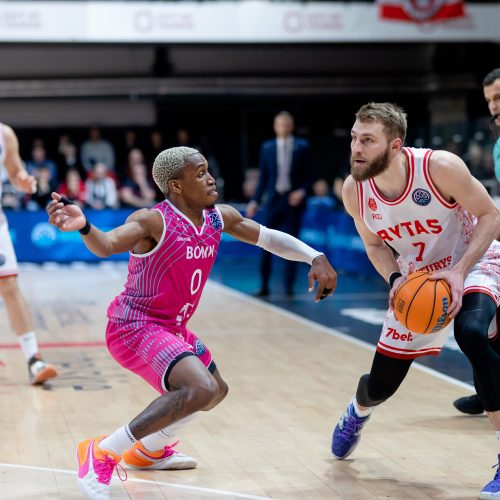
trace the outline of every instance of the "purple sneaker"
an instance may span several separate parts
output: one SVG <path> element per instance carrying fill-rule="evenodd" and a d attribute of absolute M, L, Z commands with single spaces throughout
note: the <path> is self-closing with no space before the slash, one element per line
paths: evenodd
<path fill-rule="evenodd" d="M 370 417 L 370 416 L 360 418 L 355 413 L 352 401 L 340 418 L 338 423 L 335 428 L 332 439 L 332 454 L 338 459 L 343 459 L 349 456 L 355 449 L 359 442 L 361 430 Z"/>
<path fill-rule="evenodd" d="M 500 499 L 500 453 L 498 457 L 499 463 L 492 467 L 497 467 L 495 475 L 492 481 L 489 482 L 483 489 L 480 494 L 479 499 Z"/>

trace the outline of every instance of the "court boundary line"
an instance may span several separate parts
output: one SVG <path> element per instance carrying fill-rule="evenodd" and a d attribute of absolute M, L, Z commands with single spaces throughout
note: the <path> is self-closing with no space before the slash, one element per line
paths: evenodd
<path fill-rule="evenodd" d="M 283 315 L 310 327 L 313 327 L 318 330 L 331 336 L 337 337 L 350 343 L 371 351 L 375 351 L 375 346 L 364 341 L 344 333 L 334 328 L 323 325 L 273 304 L 260 300 L 228 286 L 222 283 L 214 281 L 209 279 L 211 285 L 222 289 L 231 294 L 260 307 Z M 472 385 L 445 374 L 414 361 L 410 367 L 419 370 L 447 382 L 475 393 L 475 389 Z M 311 301 L 314 297 L 311 293 Z"/>
<path fill-rule="evenodd" d="M 253 500 L 274 500 L 268 496 L 264 497 L 241 493 L 233 492 L 225 490 L 207 488 L 198 486 L 189 485 L 185 485 L 177 483 L 171 483 L 160 481 L 128 477 L 126 481 L 141 483 L 152 484 L 179 489 L 188 490 L 209 494 L 214 494 L 226 496 L 231 496 L 244 499 Z M 0 463 L 0 468 L 11 468 L 24 469 L 43 472 L 60 473 L 74 475 L 78 472 L 63 469 L 17 464 L 12 464 Z M 120 479 L 114 476 L 113 480 L 115 483 Z"/>

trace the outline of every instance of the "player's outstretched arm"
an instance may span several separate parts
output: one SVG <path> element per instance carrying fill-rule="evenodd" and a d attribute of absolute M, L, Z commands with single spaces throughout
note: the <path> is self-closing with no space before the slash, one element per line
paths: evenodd
<path fill-rule="evenodd" d="M 309 292 L 313 291 L 316 280 L 318 284 L 315 300 L 319 301 L 333 294 L 337 285 L 337 274 L 324 255 L 289 234 L 267 228 L 250 219 L 245 218 L 235 209 L 228 205 L 219 205 L 224 222 L 224 231 L 240 241 L 259 246 L 268 251 L 285 259 L 308 263 L 311 267 L 309 274 Z"/>
<path fill-rule="evenodd" d="M 77 205 L 68 202 L 57 193 L 52 193 L 53 200 L 47 207 L 49 222 L 63 232 L 80 231 L 84 243 L 91 252 L 100 257 L 107 257 L 113 254 L 125 252 L 133 249 L 141 240 L 150 239 L 158 241 L 163 228 L 162 218 L 159 212 L 143 209 L 135 212 L 129 216 L 124 224 L 108 232 L 103 232 L 88 221 L 83 212 Z"/>

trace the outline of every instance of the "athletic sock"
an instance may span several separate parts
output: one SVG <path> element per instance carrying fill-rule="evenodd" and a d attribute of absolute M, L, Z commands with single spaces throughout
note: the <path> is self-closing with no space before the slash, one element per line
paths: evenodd
<path fill-rule="evenodd" d="M 141 442 L 145 449 L 152 452 L 161 450 L 171 442 L 173 438 L 183 427 L 197 416 L 199 412 L 187 416 L 175 422 L 169 426 L 141 439 Z"/>
<path fill-rule="evenodd" d="M 36 336 L 34 331 L 30 331 L 18 336 L 18 340 L 26 360 L 27 361 L 31 360 L 34 355 L 38 353 L 38 346 Z"/>
<path fill-rule="evenodd" d="M 355 414 L 360 418 L 364 418 L 370 416 L 374 409 L 374 407 L 370 407 L 365 410 L 361 410 L 358 402 L 357 401 L 356 397 L 353 397 L 352 402 Z"/>
<path fill-rule="evenodd" d="M 134 437 L 130 431 L 129 427 L 127 425 L 120 428 L 113 433 L 108 436 L 101 441 L 98 446 L 103 449 L 111 451 L 121 456 L 127 450 L 137 441 Z"/>

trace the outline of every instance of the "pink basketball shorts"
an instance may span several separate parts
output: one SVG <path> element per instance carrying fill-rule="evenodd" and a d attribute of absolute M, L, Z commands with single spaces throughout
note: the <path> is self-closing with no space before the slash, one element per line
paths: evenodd
<path fill-rule="evenodd" d="M 109 320 L 106 331 L 106 341 L 109 352 L 118 363 L 125 368 L 140 376 L 161 393 L 168 391 L 167 379 L 170 372 L 177 362 L 187 356 L 196 355 L 212 374 L 216 368 L 209 350 L 193 332 L 186 328 L 184 333 L 173 334 L 164 326 L 146 321 L 117 323 Z"/>

